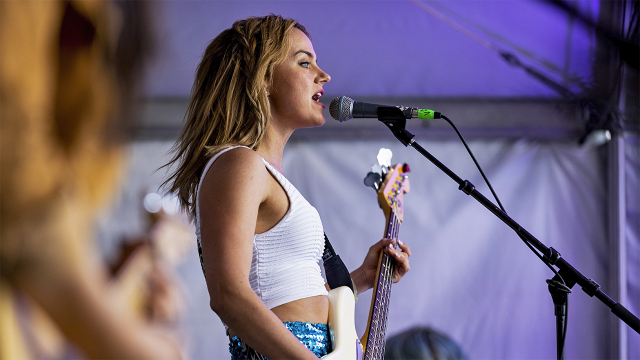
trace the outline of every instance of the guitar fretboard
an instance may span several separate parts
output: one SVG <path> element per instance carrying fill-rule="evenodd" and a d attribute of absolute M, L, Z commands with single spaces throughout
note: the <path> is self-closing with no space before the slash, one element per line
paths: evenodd
<path fill-rule="evenodd" d="M 374 298 L 372 306 L 369 331 L 364 356 L 364 360 L 380 360 L 384 358 L 386 332 L 389 302 L 390 296 L 395 264 L 389 255 L 383 252 L 377 280 L 377 284 L 374 290 Z M 397 239 L 400 222 L 392 209 L 386 229 L 386 237 Z M 398 249 L 397 242 L 394 248 Z"/>

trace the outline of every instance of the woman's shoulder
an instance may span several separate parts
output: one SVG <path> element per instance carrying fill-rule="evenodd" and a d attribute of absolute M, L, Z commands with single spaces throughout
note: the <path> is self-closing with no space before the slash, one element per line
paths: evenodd
<path fill-rule="evenodd" d="M 261 156 L 255 151 L 249 148 L 241 146 L 229 149 L 218 155 L 216 160 L 210 165 L 213 170 L 215 166 L 216 171 L 224 170 L 229 171 L 241 171 L 262 170 L 265 166 Z"/>
<path fill-rule="evenodd" d="M 234 148 L 219 155 L 205 174 L 199 189 L 198 201 L 213 204 L 221 203 L 249 206 L 258 205 L 268 197 L 270 192 L 269 181 L 269 175 L 261 156 L 253 150 L 246 148 Z"/>
<path fill-rule="evenodd" d="M 221 154 L 219 154 L 204 176 L 203 182 L 210 182 L 222 179 L 225 179 L 233 183 L 241 182 L 248 179 L 255 179 L 259 180 L 268 175 L 268 171 L 266 168 L 262 158 L 256 151 L 245 147 L 237 147 L 228 150 Z"/>

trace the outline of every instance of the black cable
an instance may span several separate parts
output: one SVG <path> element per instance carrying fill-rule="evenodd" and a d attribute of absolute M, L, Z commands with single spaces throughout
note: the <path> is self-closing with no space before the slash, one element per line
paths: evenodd
<path fill-rule="evenodd" d="M 494 197 L 501 210 L 506 214 L 508 214 L 503 206 L 489 181 L 465 140 L 453 122 L 448 118 L 444 115 L 441 114 L 440 117 L 448 122 L 452 127 L 460 139 L 473 161 Z M 547 259 L 546 259 L 522 236 L 519 233 L 518 235 L 525 244 L 557 277 L 561 280 L 564 285 L 566 285 L 565 281 L 556 269 L 551 265 Z"/>
<path fill-rule="evenodd" d="M 469 154 L 479 171 L 497 202 L 500 208 L 505 214 L 507 213 L 500 201 L 498 197 L 484 173 L 481 167 L 461 134 L 451 120 L 446 117 L 446 116 L 441 114 L 441 118 L 447 121 L 453 128 L 459 137 Z"/>

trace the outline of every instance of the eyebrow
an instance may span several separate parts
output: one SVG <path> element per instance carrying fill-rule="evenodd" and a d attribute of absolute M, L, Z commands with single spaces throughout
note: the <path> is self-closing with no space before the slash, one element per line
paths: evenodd
<path fill-rule="evenodd" d="M 304 50 L 299 50 L 294 53 L 294 56 L 298 55 L 299 53 L 303 53 L 307 55 L 311 58 L 313 59 L 314 58 L 313 54 L 308 51 Z"/>

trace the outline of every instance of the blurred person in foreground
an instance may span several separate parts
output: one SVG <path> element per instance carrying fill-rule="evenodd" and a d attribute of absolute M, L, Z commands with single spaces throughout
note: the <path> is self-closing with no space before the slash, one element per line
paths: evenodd
<path fill-rule="evenodd" d="M 144 318 L 122 304 L 109 277 L 105 262 L 100 258 L 93 236 L 95 215 L 113 193 L 120 177 L 124 146 L 130 129 L 129 117 L 147 41 L 143 2 L 112 2 L 93 0 L 72 0 L 68 1 L 0 1 L 0 112 L 0 196 L 0 357 L 4 359 L 51 358 L 47 343 L 34 344 L 35 335 L 48 331 L 47 326 L 59 332 L 81 353 L 70 356 L 107 359 L 181 358 L 174 334 L 167 327 Z M 64 349 L 54 356 L 65 357 Z"/>
<path fill-rule="evenodd" d="M 468 360 L 467 356 L 459 345 L 447 335 L 441 332 L 428 327 L 414 327 L 412 328 L 391 336 L 387 339 L 384 358 L 388 360 Z"/>

